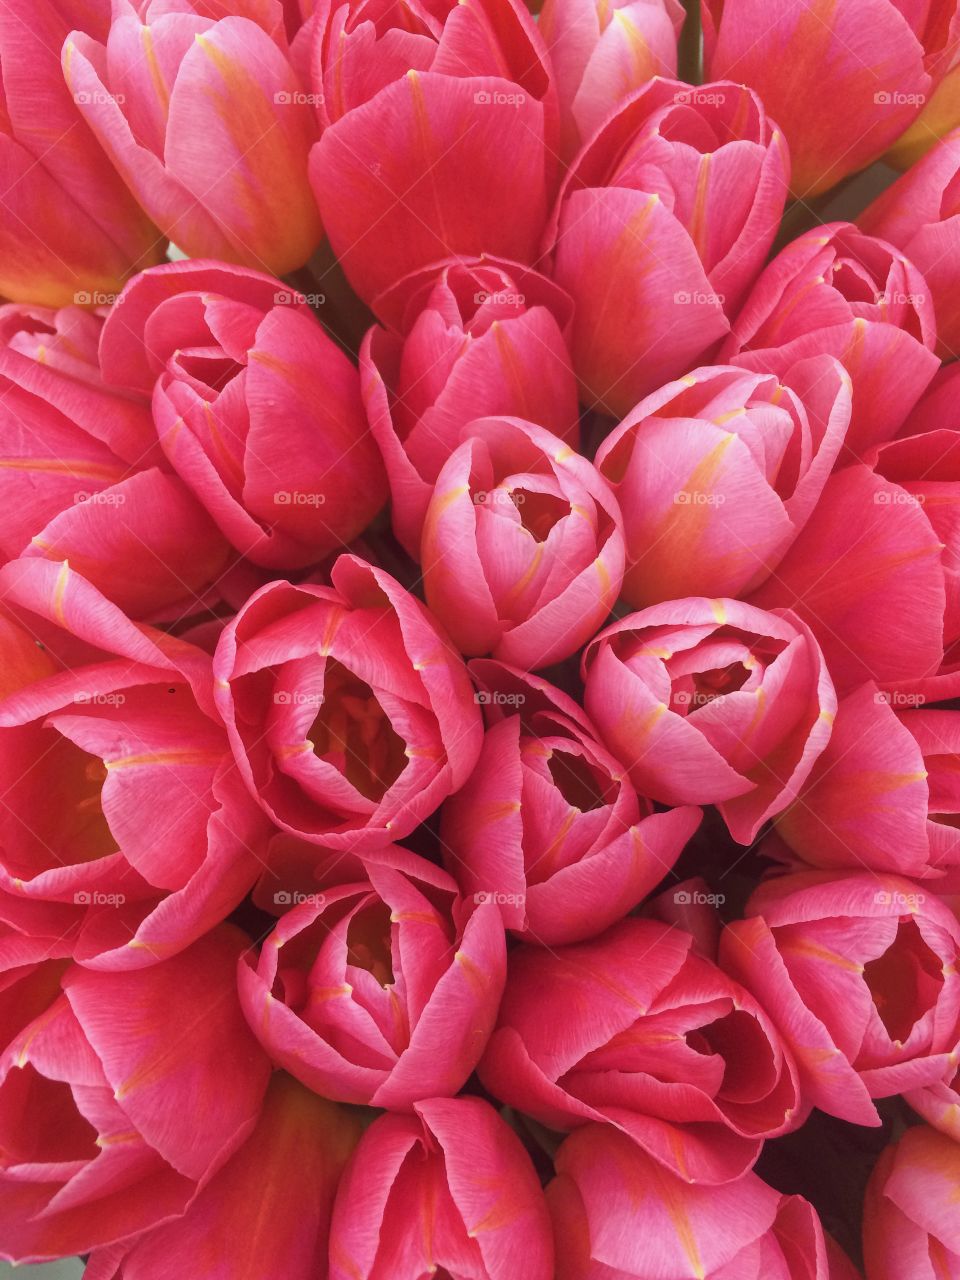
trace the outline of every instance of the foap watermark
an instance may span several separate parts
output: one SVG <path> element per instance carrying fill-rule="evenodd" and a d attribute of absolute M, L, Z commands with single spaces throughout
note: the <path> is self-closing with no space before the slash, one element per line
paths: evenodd
<path fill-rule="evenodd" d="M 875 298 L 876 305 L 883 306 L 908 306 L 916 308 L 924 306 L 926 302 L 926 294 L 905 292 L 893 290 L 884 290 L 876 293 Z"/>
<path fill-rule="evenodd" d="M 96 506 L 121 506 L 126 503 L 126 494 L 110 490 L 103 491 L 77 491 L 74 495 L 74 504 L 88 504 Z"/>
<path fill-rule="evenodd" d="M 278 290 L 273 297 L 274 305 L 305 305 L 316 307 L 324 305 L 326 301 L 325 293 L 304 293 L 292 290 Z"/>
<path fill-rule="evenodd" d="M 879 90 L 873 96 L 873 100 L 876 105 L 885 106 L 923 106 L 927 100 L 926 95 L 919 93 L 909 93 L 898 90 Z"/>
<path fill-rule="evenodd" d="M 673 302 L 678 305 L 715 306 L 723 307 L 725 300 L 725 295 L 716 292 L 701 290 L 679 290 L 673 294 Z"/>
<path fill-rule="evenodd" d="M 105 906 L 116 907 L 124 905 L 126 901 L 126 895 L 117 892 L 109 893 L 98 890 L 79 890 L 74 893 L 74 901 L 75 905 L 90 906 Z"/>
<path fill-rule="evenodd" d="M 912 692 L 879 690 L 874 696 L 874 702 L 879 705 L 885 705 L 907 709 L 920 707 L 926 703 L 926 696 L 921 693 Z"/>
<path fill-rule="evenodd" d="M 898 488 L 893 490 L 882 490 L 875 493 L 873 499 L 875 505 L 886 506 L 922 506 L 925 501 L 925 494 L 912 494 L 904 489 Z"/>
<path fill-rule="evenodd" d="M 321 893 L 307 893 L 296 891 L 279 890 L 273 894 L 273 901 L 275 905 L 288 907 L 306 904 L 322 908 L 326 903 L 326 896 Z"/>
<path fill-rule="evenodd" d="M 282 506 L 309 506 L 318 507 L 324 505 L 326 501 L 326 497 L 324 493 L 305 491 L 276 491 L 273 497 L 274 504 Z"/>
<path fill-rule="evenodd" d="M 122 93 L 111 93 L 102 88 L 89 91 L 79 91 L 73 95 L 73 99 L 76 104 L 81 106 L 90 105 L 112 105 L 122 106 L 126 101 L 126 96 Z"/>
<path fill-rule="evenodd" d="M 517 107 L 525 103 L 528 96 L 522 92 L 512 92 L 480 90 L 474 93 L 474 103 L 480 105 L 504 105 Z"/>
<path fill-rule="evenodd" d="M 673 503 L 677 505 L 702 506 L 723 506 L 727 497 L 722 493 L 716 493 L 697 490 L 679 490 L 673 496 Z"/>
<path fill-rule="evenodd" d="M 525 906 L 526 894 L 505 892 L 498 890 L 482 890 L 474 893 L 473 898 L 475 904 L 480 905 L 491 904 L 501 906 Z"/>
<path fill-rule="evenodd" d="M 79 690 L 74 693 L 72 701 L 77 705 L 110 706 L 118 707 L 124 705 L 127 699 L 125 694 L 121 692 L 98 692 Z"/>
<path fill-rule="evenodd" d="M 74 304 L 78 306 L 111 306 L 122 305 L 124 298 L 122 293 L 110 292 L 99 290 L 79 290 L 73 296 Z"/>
<path fill-rule="evenodd" d="M 509 290 L 491 291 L 479 290 L 474 295 L 474 304 L 479 306 L 489 302 L 495 305 L 508 306 L 524 306 L 526 301 L 524 293 Z"/>
<path fill-rule="evenodd" d="M 503 489 L 477 490 L 472 493 L 472 502 L 478 506 L 484 505 L 491 506 L 521 506 L 525 501 L 525 494 Z"/>
<path fill-rule="evenodd" d="M 674 693 L 673 700 L 676 705 L 693 709 L 707 705 L 724 695 L 717 692 L 705 692 L 698 690 L 681 690 Z"/>
<path fill-rule="evenodd" d="M 517 708 L 525 704 L 526 698 L 524 694 L 498 691 L 477 691 L 474 695 L 474 702 L 482 706 L 504 706 Z"/>
<path fill-rule="evenodd" d="M 926 901 L 926 895 L 920 892 L 910 893 L 899 891 L 880 890 L 874 896 L 874 901 L 877 906 L 895 907 L 910 911 L 916 911 Z"/>
<path fill-rule="evenodd" d="M 277 705 L 285 706 L 290 705 L 297 706 L 302 705 L 314 708 L 318 708 L 323 705 L 324 697 L 323 693 L 308 693 L 297 690 L 280 690 L 273 693 L 273 702 Z"/>
<path fill-rule="evenodd" d="M 698 105 L 715 106 L 724 104 L 727 96 L 725 91 L 712 86 L 708 87 L 689 86 L 677 91 L 673 96 L 674 103 L 678 105 Z"/>
<path fill-rule="evenodd" d="M 674 903 L 678 905 L 705 905 L 718 907 L 723 905 L 726 900 L 725 894 L 708 892 L 700 890 L 692 890 L 680 889 L 673 894 Z"/>
<path fill-rule="evenodd" d="M 322 106 L 325 100 L 323 93 L 310 93 L 298 90 L 290 91 L 281 90 L 274 94 L 273 100 L 276 105 L 286 106 L 291 105 Z"/>

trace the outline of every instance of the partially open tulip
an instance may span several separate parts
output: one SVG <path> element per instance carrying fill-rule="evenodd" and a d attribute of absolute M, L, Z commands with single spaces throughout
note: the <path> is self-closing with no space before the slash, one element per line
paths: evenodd
<path fill-rule="evenodd" d="M 211 701 L 211 659 L 193 646 L 130 620 L 67 565 L 23 558 L 0 569 L 0 595 L 6 616 L 0 625 L 0 663 L 6 675 L 0 709 L 0 786 L 6 799 L 0 809 L 0 915 L 26 933 L 42 936 L 76 933 L 74 956 L 86 965 L 107 969 L 152 965 L 181 950 L 223 918 L 241 901 L 261 871 L 269 826 L 244 789 Z"/>
<path fill-rule="evenodd" d="M 573 309 L 569 296 L 541 275 L 513 264 L 484 258 L 444 264 L 437 272 L 417 273 L 381 300 L 381 310 L 391 329 L 375 326 L 367 333 L 360 351 L 361 382 L 370 429 L 383 456 L 391 486 L 393 532 L 412 556 L 419 556 L 423 520 L 439 471 L 460 442 L 463 425 L 475 418 L 501 414 L 528 418 L 576 448 L 579 441 L 577 391 L 566 341 Z"/>
<path fill-rule="evenodd" d="M 727 77 L 745 82 L 760 95 L 787 135 L 793 162 L 793 191 L 806 200 L 876 160 L 917 117 L 946 71 L 957 42 L 956 2 L 913 5 L 894 0 L 846 0 L 840 4 L 812 4 L 803 0 L 701 0 L 705 37 L 705 64 L 710 77 Z"/>
<path fill-rule="evenodd" d="M 519 0 L 478 0 L 477 4 L 386 9 L 375 0 L 318 6 L 313 41 L 312 72 L 326 126 L 310 157 L 310 179 L 332 248 L 356 292 L 368 303 L 411 272 L 449 257 L 488 253 L 532 264 L 556 184 L 557 106 L 549 59 L 533 18 Z"/>
<path fill-rule="evenodd" d="M 655 76 L 675 77 L 677 70 L 677 41 L 685 17 L 681 0 L 625 0 L 612 4 L 589 0 L 544 0 L 537 25 L 550 53 L 556 80 L 561 113 L 561 149 L 568 161 L 592 134 L 608 113 L 633 91 Z"/>
<path fill-rule="evenodd" d="M 915 877 L 929 877 L 929 891 L 936 892 L 938 876 L 960 866 L 960 834 L 955 825 L 960 809 L 960 713 L 951 710 L 917 709 L 917 698 L 879 689 L 869 682 L 840 701 L 833 732 L 797 801 L 776 821 L 779 834 L 810 865 L 827 868 L 863 868 Z"/>
<path fill-rule="evenodd" d="M 272 1059 L 316 1092 L 339 1101 L 405 1111 L 422 1098 L 454 1096 L 470 1076 L 492 1031 L 505 979 L 506 953 L 502 920 L 492 900 L 473 907 L 458 898 L 455 881 L 431 863 L 399 849 L 391 856 L 372 858 L 364 881 L 310 894 L 285 914 L 265 941 L 259 956 L 239 962 L 239 994 L 250 1026 Z"/>
<path fill-rule="evenodd" d="M 519 418 L 486 418 L 469 423 L 462 432 L 463 440 L 441 470 L 425 518 L 420 556 L 427 602 L 462 653 L 472 656 L 488 654 L 526 670 L 548 666 L 574 654 L 603 624 L 620 593 L 624 562 L 624 541 L 619 508 L 607 484 L 590 463 L 549 432 Z"/>
<path fill-rule="evenodd" d="M 217 258 L 280 274 L 304 265 L 322 236 L 319 216 L 307 182 L 308 152 L 318 133 L 313 108 L 284 51 L 259 24 L 243 16 L 211 17 L 195 12 L 169 12 L 169 6 L 153 3 L 142 13 L 132 0 L 117 0 L 109 35 L 103 44 L 82 31 L 72 31 L 63 48 L 63 74 L 85 121 L 136 198 L 164 234 L 189 256 Z"/>
<path fill-rule="evenodd" d="M 950 493 L 960 493 L 956 479 L 943 486 L 939 475 L 950 474 L 960 479 L 960 455 L 954 445 L 945 450 L 935 439 L 894 442 L 889 458 L 881 450 L 874 469 L 858 463 L 835 473 L 828 481 L 811 516 L 771 576 L 751 595 L 751 602 L 766 609 L 790 608 L 810 627 L 822 649 L 838 691 L 842 694 L 869 680 L 892 687 L 933 675 L 943 663 L 945 642 L 956 638 L 960 620 L 955 593 L 957 543 Z M 949 619 L 946 611 L 948 587 L 952 598 Z M 932 496 L 928 517 L 926 495 Z"/>
<path fill-rule="evenodd" d="M 359 1137 L 359 1119 L 309 1091 L 281 1072 L 272 1077 L 254 1132 L 200 1191 L 183 1216 L 136 1237 L 132 1242 L 94 1251 L 84 1273 L 85 1280 L 147 1280 L 162 1274 L 241 1275 L 250 1280 L 315 1280 L 326 1275 L 330 1218 L 339 1176 Z"/>
<path fill-rule="evenodd" d="M 553 256 L 553 277 L 575 300 L 572 357 L 584 402 L 614 416 L 624 416 L 640 398 L 695 365 L 729 333 L 730 322 L 769 251 L 783 210 L 789 166 L 783 136 L 768 119 L 760 99 L 743 87 L 726 81 L 696 87 L 658 77 L 632 95 L 600 127 L 575 160 L 564 181 L 547 240 Z"/>
<path fill-rule="evenodd" d="M 109 383 L 152 396 L 154 422 L 167 459 L 235 548 L 255 564 L 292 568 L 314 563 L 360 534 L 386 499 L 386 479 L 380 456 L 366 428 L 357 370 L 319 324 L 302 297 L 274 278 L 237 267 L 188 259 L 141 273 L 125 290 L 105 323 L 101 344 L 103 375 Z"/>
<path fill-rule="evenodd" d="M 842 363 L 853 382 L 853 411 L 846 444 L 853 456 L 861 456 L 870 446 L 892 438 L 937 371 L 935 312 L 930 288 L 918 270 L 898 250 L 844 222 L 823 225 L 799 237 L 783 249 L 764 270 L 740 311 L 718 358 L 748 369 L 784 375 L 799 359 L 829 353 Z"/>
<path fill-rule="evenodd" d="M 924 1126 L 908 1129 L 899 1141 L 887 1148 L 877 1162 L 866 1191 L 863 1222 L 863 1242 L 866 1280 L 953 1280 L 960 1275 L 960 1217 L 957 1213 L 957 1188 L 960 1183 L 960 1144 Z"/>
<path fill-rule="evenodd" d="M 613 488 L 623 516 L 628 565 L 621 594 L 635 608 L 687 596 L 739 596 L 764 580 L 773 570 L 814 509 L 842 447 L 851 412 L 851 381 L 840 363 L 827 355 L 799 362 L 779 380 L 771 374 L 747 373 L 729 366 L 703 367 L 647 396 L 601 444 L 594 463 Z"/>
<path fill-rule="evenodd" d="M 648 920 L 625 919 L 592 941 L 552 950 L 523 945 L 511 953 L 500 1017 L 479 1068 L 481 1080 L 498 1098 L 553 1129 L 570 1130 L 591 1122 L 605 1122 L 623 1132 L 665 1169 L 687 1182 L 717 1184 L 740 1178 L 756 1160 L 764 1139 L 799 1126 L 803 1118 L 795 1065 L 771 1019 L 747 991 L 692 948 L 692 938 L 679 929 Z"/>
<path fill-rule="evenodd" d="M 856 1280 L 856 1271 L 824 1232 L 815 1208 L 800 1196 L 781 1196 L 752 1172 L 723 1186 L 703 1187 L 686 1183 L 656 1163 L 624 1135 L 607 1126 L 588 1125 L 567 1137 L 554 1158 L 557 1175 L 546 1190 L 557 1244 L 556 1280 Z"/>
<path fill-rule="evenodd" d="M 67 970 L 42 1013 L 27 1013 L 12 1040 L 0 1050 L 0 1124 L 5 1158 L 0 1176 L 0 1256 L 20 1262 L 59 1257 L 122 1241 L 179 1215 L 246 1139 L 256 1123 L 269 1077 L 269 1063 L 243 1020 L 234 984 L 235 964 L 247 939 L 231 926 L 220 926 L 184 953 L 151 968 L 131 973 L 96 973 L 74 966 Z"/>
<path fill-rule="evenodd" d="M 464 787 L 444 804 L 441 825 L 445 862 L 464 893 L 498 905 L 506 925 L 535 944 L 554 945 L 579 941 L 602 931 L 636 906 L 667 875 L 701 819 L 694 806 L 654 813 L 652 804 L 637 793 L 581 713 L 570 714 L 558 690 L 526 688 L 522 674 L 487 662 L 476 664 L 475 674 L 484 685 L 485 705 L 505 712 L 488 727 L 478 764 Z"/>
<path fill-rule="evenodd" d="M 0 54 L 4 111 L 0 134 L 0 295 L 13 300 L 59 307 L 70 303 L 105 304 L 112 300 L 129 274 L 162 259 L 166 242 L 134 200 L 123 181 L 84 124 L 85 99 L 65 85 L 59 55 L 66 36 L 80 16 L 66 0 L 10 0 L 0 8 Z M 84 16 L 92 21 L 91 31 L 103 30 L 87 5 Z"/>
<path fill-rule="evenodd" d="M 960 131 L 954 131 L 880 196 L 857 220 L 864 231 L 897 246 L 922 273 L 931 292 L 936 314 L 937 354 L 944 360 L 955 359 L 960 349 L 960 274 L 956 265 L 960 250 Z"/>
<path fill-rule="evenodd" d="M 331 1224 L 329 1280 L 377 1280 L 381 1277 L 448 1275 L 493 1280 L 553 1280 L 554 1252 L 548 1211 L 535 1170 L 519 1138 L 489 1104 L 474 1097 L 417 1102 L 414 1115 L 383 1114 L 366 1130 L 341 1179 Z"/>
<path fill-rule="evenodd" d="M 585 706 L 606 745 L 628 771 L 637 791 L 663 803 L 715 803 L 736 840 L 749 844 L 763 824 L 793 801 L 829 738 L 837 698 L 820 649 L 806 625 L 788 611 L 769 613 L 734 600 L 693 598 L 656 605 L 612 624 L 593 641 L 584 654 Z"/>
<path fill-rule="evenodd" d="M 214 659 L 215 695 L 243 777 L 265 811 L 284 830 L 330 848 L 375 848 L 407 834 L 466 781 L 480 751 L 482 732 L 480 711 L 463 662 L 422 605 L 387 574 L 352 556 L 341 556 L 331 572 L 332 587 L 274 582 L 255 593 L 223 631 Z"/>
<path fill-rule="evenodd" d="M 721 942 L 721 964 L 742 981 L 770 1013 L 794 1051 L 806 1102 L 854 1124 L 880 1125 L 873 1100 L 944 1081 L 957 1072 L 955 1051 L 960 1039 L 960 978 L 956 966 L 960 944 L 960 923 L 924 885 L 894 875 L 808 872 L 779 877 L 760 886 L 747 905 L 747 918 L 728 924 Z"/>

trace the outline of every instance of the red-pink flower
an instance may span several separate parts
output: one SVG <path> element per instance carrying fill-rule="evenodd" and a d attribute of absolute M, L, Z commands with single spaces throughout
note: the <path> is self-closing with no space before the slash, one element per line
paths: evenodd
<path fill-rule="evenodd" d="M 726 81 L 697 87 L 657 77 L 627 99 L 602 125 L 577 157 L 565 179 L 547 239 L 556 281 L 570 293 L 576 306 L 571 350 L 584 401 L 616 417 L 627 413 L 640 398 L 697 363 L 727 335 L 743 294 L 759 271 L 775 235 L 784 204 L 789 166 L 784 139 L 767 117 L 760 99 L 743 87 Z"/>
<path fill-rule="evenodd" d="M 832 682 L 818 645 L 806 625 L 785 609 L 771 614 L 734 600 L 696 598 L 659 604 L 613 623 L 593 641 L 584 654 L 585 707 L 607 747 L 626 768 L 638 792 L 664 803 L 716 803 L 734 838 L 748 845 L 764 822 L 784 809 L 795 797 L 828 740 L 836 704 Z"/>
<path fill-rule="evenodd" d="M 500 1017 L 479 1068 L 481 1080 L 498 1098 L 554 1129 L 567 1130 L 600 1120 L 623 1131 L 657 1162 L 688 1182 L 716 1184 L 739 1178 L 755 1161 L 765 1138 L 796 1128 L 804 1118 L 793 1061 L 770 1017 L 744 988 L 692 949 L 692 938 L 678 929 L 647 920 L 626 919 L 592 941 L 552 950 L 523 945 L 511 953 Z"/>
<path fill-rule="evenodd" d="M 390 329 L 373 326 L 364 338 L 360 353 L 361 382 L 370 429 L 385 460 L 390 485 L 394 534 L 413 557 L 419 556 L 423 519 L 439 472 L 460 441 L 463 426 L 474 418 L 501 415 L 525 417 L 557 435 L 574 449 L 579 441 L 577 391 L 566 342 L 573 306 L 568 296 L 543 276 L 514 264 L 483 258 L 454 262 L 410 276 L 377 303 Z"/>
<path fill-rule="evenodd" d="M 426 609 L 386 573 L 352 556 L 341 556 L 331 572 L 332 587 L 274 582 L 254 594 L 224 630 L 214 658 L 215 694 L 242 775 L 266 812 L 282 829 L 331 848 L 373 849 L 409 833 L 467 779 L 478 757 L 482 736 L 481 717 L 465 667 Z"/>
<path fill-rule="evenodd" d="M 635 907 L 668 873 L 701 819 L 699 809 L 688 807 L 654 813 L 652 803 L 637 794 L 619 764 L 597 740 L 596 732 L 581 711 L 562 693 L 543 682 L 530 682 L 523 674 L 490 661 L 472 664 L 472 673 L 484 687 L 480 695 L 492 716 L 477 766 L 464 787 L 444 804 L 440 830 L 446 864 L 465 894 L 497 904 L 507 926 L 531 942 L 552 945 L 575 942 L 596 935 Z"/>
<path fill-rule="evenodd" d="M 56 311 L 34 307 L 0 307 L 0 555 L 5 560 L 23 554 L 58 561 L 66 559 L 128 614 L 140 618 L 175 616 L 192 605 L 222 573 L 230 548 L 186 487 L 166 470 L 147 407 L 103 385 L 96 351 L 103 319 L 73 306 Z"/>
<path fill-rule="evenodd" d="M 85 120 L 136 199 L 166 235 L 190 256 L 218 258 L 281 274 L 303 265 L 322 237 L 319 215 L 307 181 L 308 155 L 318 132 L 314 109 L 282 46 L 247 16 L 210 17 L 187 4 L 185 12 L 132 0 L 116 0 L 109 34 L 103 43 L 81 31 L 73 31 L 62 48 L 63 74 Z"/>
<path fill-rule="evenodd" d="M 781 1196 L 752 1172 L 721 1187 L 690 1185 L 651 1159 L 624 1135 L 607 1126 L 588 1125 L 567 1137 L 554 1158 L 557 1175 L 546 1190 L 557 1244 L 557 1280 L 858 1280 L 855 1269 L 824 1231 L 814 1207 L 800 1196 Z"/>
<path fill-rule="evenodd" d="M 548 666 L 574 654 L 604 623 L 620 592 L 624 562 L 622 521 L 616 500 L 595 467 L 549 432 L 519 418 L 484 418 L 471 423 L 462 431 L 463 441 L 443 466 L 425 515 L 420 556 L 427 603 L 463 654 L 477 656 L 488 654 L 526 670 Z"/>
<path fill-rule="evenodd" d="M 3 123 L 0 129 L 3 199 L 0 208 L 0 294 L 14 300 L 60 307 L 71 302 L 109 302 L 131 272 L 163 258 L 165 240 L 138 206 L 122 180 L 82 122 L 83 101 L 65 85 L 58 55 L 71 26 L 82 21 L 94 35 L 101 34 L 107 6 L 84 6 L 82 17 L 68 0 L 9 0 L 0 10 L 0 57 L 2 61 Z"/>
<path fill-rule="evenodd" d="M 413 1115 L 383 1114 L 365 1132 L 344 1173 L 337 1196 L 331 1228 L 329 1280 L 362 1280 L 443 1273 L 495 1280 L 553 1280 L 554 1252 L 549 1216 L 537 1175 L 518 1137 L 487 1102 L 471 1097 L 418 1102 Z"/>
<path fill-rule="evenodd" d="M 553 66 L 561 112 L 561 151 L 569 160 L 616 105 L 655 76 L 675 76 L 677 69 L 677 40 L 685 17 L 681 0 L 620 0 L 612 5 L 593 0 L 544 0 L 537 26 L 547 46 Z"/>
<path fill-rule="evenodd" d="M 314 1280 L 326 1274 L 330 1217 L 339 1176 L 360 1135 L 357 1117 L 310 1092 L 282 1072 L 273 1075 L 257 1123 L 250 1136 L 201 1189 L 182 1216 L 146 1232 L 129 1242 L 94 1251 L 84 1272 L 85 1280 L 143 1280 L 161 1274 L 196 1275 L 199 1267 L 256 1280 Z"/>
<path fill-rule="evenodd" d="M 777 255 L 760 276 L 739 313 L 718 358 L 751 370 L 784 374 L 799 360 L 815 355 L 830 354 L 842 363 L 853 381 L 853 413 L 846 444 L 855 457 L 877 443 L 890 439 L 923 393 L 937 369 L 935 315 L 930 288 L 918 270 L 898 250 L 846 223 L 823 224 L 792 241 Z"/>
<path fill-rule="evenodd" d="M 4 678 L 0 706 L 0 900 L 3 917 L 30 935 L 70 935 L 76 959 L 96 968 L 118 969 L 150 965 L 184 948 L 237 906 L 260 873 L 269 826 L 244 789 L 211 701 L 211 659 L 193 646 L 130 621 L 68 566 L 25 558 L 0 570 L 0 591 L 6 615 L 0 634 Z"/>
<path fill-rule="evenodd" d="M 770 374 L 744 372 L 729 366 L 702 367 L 646 397 L 602 442 L 595 461 L 599 471 L 612 485 L 623 515 L 628 559 L 622 595 L 636 608 L 686 596 L 734 596 L 746 593 L 769 575 L 813 511 L 843 445 L 851 410 L 851 381 L 840 363 L 827 355 L 799 362 L 779 380 Z"/>
<path fill-rule="evenodd" d="M 960 977 L 956 968 L 960 946 L 960 927 L 955 916 L 921 884 L 892 875 L 810 872 L 780 877 L 760 886 L 748 904 L 748 918 L 728 924 L 721 943 L 721 961 L 767 1008 L 794 1051 L 806 1103 L 853 1123 L 876 1126 L 881 1121 L 871 1100 L 945 1081 L 956 1073 L 956 1048 L 960 1040 Z"/>
<path fill-rule="evenodd" d="M 793 191 L 806 200 L 876 160 L 918 116 L 938 80 L 945 74 L 956 51 L 957 31 L 956 3 L 905 5 L 896 0 L 846 0 L 842 3 L 812 5 L 801 0 L 702 0 L 706 68 L 710 76 L 740 79 L 759 93 L 787 135 L 793 161 Z"/>
<path fill-rule="evenodd" d="M 100 351 L 105 380 L 152 397 L 154 422 L 166 457 L 236 549 L 258 565 L 292 567 L 313 563 L 359 534 L 386 500 L 386 480 L 380 456 L 366 429 L 357 370 L 321 327 L 302 297 L 277 280 L 239 267 L 193 260 L 168 264 L 141 274 L 126 288 L 104 326 Z"/>
<path fill-rule="evenodd" d="M 863 1239 L 866 1280 L 952 1280 L 960 1274 L 960 1217 L 957 1213 L 957 1187 L 960 1182 L 960 1145 L 923 1125 L 908 1129 L 899 1141 L 888 1147 L 878 1160 L 868 1185 L 864 1202 Z"/>
<path fill-rule="evenodd" d="M 439 868 L 400 849 L 370 855 L 365 880 L 304 895 L 265 940 L 260 955 L 239 963 L 240 998 L 251 1028 L 273 1060 L 319 1094 L 336 1100 L 404 1111 L 423 1098 L 453 1096 L 471 1075 L 492 1031 L 505 979 L 506 957 L 503 924 L 493 902 L 471 907 L 457 896 L 456 883 Z"/>
<path fill-rule="evenodd" d="M 313 82 L 326 126 L 310 157 L 310 179 L 332 249 L 357 293 L 368 302 L 411 272 L 449 257 L 488 253 L 532 264 L 556 185 L 557 104 L 549 60 L 534 20 L 520 0 L 482 0 L 470 6 L 441 3 L 391 10 L 372 0 L 318 6 L 310 38 Z"/>
<path fill-rule="evenodd" d="M 269 1077 L 269 1063 L 246 1026 L 236 996 L 233 973 L 246 939 L 238 930 L 222 925 L 177 957 L 132 973 L 95 973 L 73 965 L 52 985 L 41 1010 L 24 1007 L 20 1024 L 0 1052 L 0 1128 L 5 1158 L 0 1176 L 0 1231 L 2 1256 L 18 1261 L 33 1261 L 79 1253 L 124 1240 L 183 1213 L 197 1193 L 243 1143 L 255 1125 Z M 135 1011 L 135 1033 L 131 1034 L 131 1011 Z"/>
<path fill-rule="evenodd" d="M 929 889 L 935 893 L 937 876 L 960 867 L 960 834 L 955 825 L 960 809 L 960 713 L 952 710 L 918 709 L 918 699 L 884 690 L 869 682 L 840 700 L 833 732 L 797 801 L 777 821 L 778 834 L 810 865 L 826 868 L 870 869 L 914 877 L 930 877 Z"/>

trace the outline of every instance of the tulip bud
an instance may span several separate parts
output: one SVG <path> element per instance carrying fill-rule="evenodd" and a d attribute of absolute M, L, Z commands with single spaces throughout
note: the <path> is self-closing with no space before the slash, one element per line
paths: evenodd
<path fill-rule="evenodd" d="M 910 1129 L 880 1156 L 868 1185 L 864 1204 L 863 1239 L 866 1280 L 899 1280 L 903 1277 L 943 1277 L 948 1280 L 960 1273 L 960 1231 L 956 1209 L 956 1192 L 960 1177 L 960 1145 L 924 1126 Z"/>

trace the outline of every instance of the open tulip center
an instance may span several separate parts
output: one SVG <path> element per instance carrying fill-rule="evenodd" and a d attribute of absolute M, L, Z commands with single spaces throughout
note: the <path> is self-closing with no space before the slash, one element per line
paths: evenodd
<path fill-rule="evenodd" d="M 551 531 L 558 522 L 570 514 L 570 506 L 566 500 L 556 495 L 519 488 L 510 492 L 510 497 L 517 509 L 522 526 L 539 542 L 545 542 Z"/>
<path fill-rule="evenodd" d="M 358 911 L 350 921 L 347 932 L 348 962 L 355 967 L 365 969 L 384 988 L 392 984 L 394 980 L 391 940 L 391 928 L 390 909 L 385 903 L 377 902 Z"/>
<path fill-rule="evenodd" d="M 878 1013 L 891 1040 L 902 1043 L 907 1040 L 916 1022 L 936 1004 L 943 986 L 943 969 L 941 961 L 925 942 L 913 917 L 900 920 L 895 939 L 882 955 L 864 965 L 863 976 Z"/>
<path fill-rule="evenodd" d="M 547 763 L 553 782 L 569 805 L 583 812 L 594 810 L 610 802 L 610 791 L 614 785 L 612 779 L 595 767 L 580 754 L 553 749 Z"/>
<path fill-rule="evenodd" d="M 78 1111 L 69 1084 L 44 1077 L 28 1062 L 23 1067 L 12 1069 L 0 1088 L 0 1165 L 19 1164 L 54 1164 L 95 1159 L 98 1153 L 97 1131 Z"/>
<path fill-rule="evenodd" d="M 245 367 L 216 348 L 209 351 L 185 352 L 180 354 L 178 362 L 182 371 L 214 392 L 219 392 L 231 381 L 243 371 Z"/>
<path fill-rule="evenodd" d="M 58 734 L 53 741 L 46 737 L 42 741 L 43 758 L 57 781 L 57 802 L 53 803 L 48 789 L 37 795 L 38 817 L 34 824 L 37 830 L 22 830 L 15 846 L 7 851 L 8 868 L 15 874 L 31 877 L 41 870 L 87 863 L 116 852 L 118 847 L 102 810 L 102 787 L 107 773 L 102 759 L 83 750 L 70 740 Z M 36 778 L 39 786 L 40 773 L 32 772 L 26 779 Z"/>
<path fill-rule="evenodd" d="M 325 668 L 322 706 L 309 732 L 316 756 L 337 768 L 362 796 L 370 800 L 378 801 L 397 779 L 407 763 L 405 743 L 394 729 L 371 687 L 335 659 L 329 659 Z"/>

